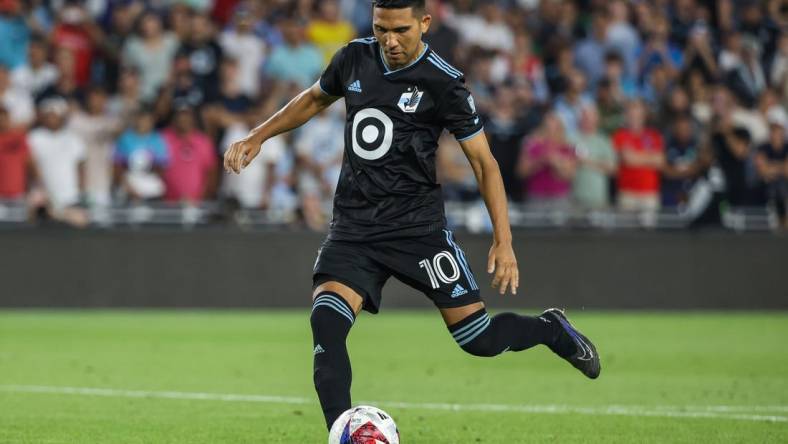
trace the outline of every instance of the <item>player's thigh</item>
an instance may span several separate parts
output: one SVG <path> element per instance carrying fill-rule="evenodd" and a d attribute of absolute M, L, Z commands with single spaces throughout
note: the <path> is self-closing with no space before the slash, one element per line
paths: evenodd
<path fill-rule="evenodd" d="M 340 282 L 330 280 L 317 285 L 314 289 L 312 296 L 313 300 L 322 293 L 327 292 L 331 292 L 336 294 L 343 298 L 351 307 L 356 315 L 361 311 L 364 299 L 360 294 L 348 286 Z"/>
<path fill-rule="evenodd" d="M 480 301 L 459 307 L 439 308 L 442 317 L 447 327 L 449 327 L 460 322 L 472 314 L 477 312 L 485 308 L 484 302 Z"/>
<path fill-rule="evenodd" d="M 464 253 L 449 230 L 443 230 L 423 237 L 386 242 L 377 252 L 376 258 L 385 264 L 397 279 L 425 294 L 440 309 L 461 308 L 481 301 L 479 288 Z"/>

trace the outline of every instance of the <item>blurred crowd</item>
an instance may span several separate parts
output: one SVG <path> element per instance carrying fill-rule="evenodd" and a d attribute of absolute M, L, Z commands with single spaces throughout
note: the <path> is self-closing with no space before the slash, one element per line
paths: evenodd
<path fill-rule="evenodd" d="M 231 208 L 270 209 L 293 214 L 296 221 L 316 230 L 325 227 L 343 153 L 344 106 L 338 103 L 296 131 L 267 141 L 259 158 L 240 176 L 229 176 L 220 169 L 222 151 L 302 90 L 315 82 L 335 51 L 354 37 L 371 35 L 371 5 L 367 0 L 0 0 L 0 199 L 24 202 L 34 214 L 81 226 L 89 224 L 87 208 L 163 201 L 196 205 L 206 201 L 229 202 Z M 692 211 L 699 216 L 722 208 L 771 208 L 784 223 L 788 193 L 788 113 L 788 2 L 744 0 L 427 0 L 433 23 L 425 39 L 435 51 L 465 73 L 511 200 L 535 211 L 581 211 L 614 209 L 625 212 Z M 480 198 L 472 171 L 453 137 L 443 136 L 438 154 L 439 177 L 448 201 L 475 202 Z"/>

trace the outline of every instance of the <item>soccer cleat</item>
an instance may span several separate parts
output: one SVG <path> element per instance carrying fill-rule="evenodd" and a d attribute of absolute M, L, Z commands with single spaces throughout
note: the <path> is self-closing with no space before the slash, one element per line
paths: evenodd
<path fill-rule="evenodd" d="M 568 335 L 576 346 L 576 351 L 572 354 L 568 356 L 561 356 L 553 346 L 549 346 L 554 352 L 566 360 L 585 375 L 592 379 L 596 379 L 600 375 L 601 368 L 599 356 L 593 343 L 586 337 L 573 327 L 562 310 L 555 308 L 544 310 L 540 318 L 547 322 L 553 323 L 557 323 L 563 333 Z"/>

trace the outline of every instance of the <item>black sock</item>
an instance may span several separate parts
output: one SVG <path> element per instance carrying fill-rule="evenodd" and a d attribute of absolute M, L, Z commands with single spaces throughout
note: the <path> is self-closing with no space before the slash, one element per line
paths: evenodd
<path fill-rule="evenodd" d="M 574 343 L 561 334 L 560 326 L 555 325 L 540 318 L 520 315 L 513 313 L 502 313 L 490 318 L 485 309 L 481 309 L 467 317 L 458 323 L 448 327 L 457 343 L 467 352 L 477 356 L 494 356 L 506 351 L 522 351 L 539 344 L 545 344 L 561 356 L 573 353 L 575 349 Z"/>
<path fill-rule="evenodd" d="M 314 383 L 329 430 L 333 423 L 343 412 L 351 407 L 350 389 L 352 376 L 351 367 L 346 345 L 346 339 L 355 319 L 353 311 L 347 302 L 340 296 L 332 292 L 323 292 L 315 298 L 310 320 L 313 334 L 314 360 Z"/>

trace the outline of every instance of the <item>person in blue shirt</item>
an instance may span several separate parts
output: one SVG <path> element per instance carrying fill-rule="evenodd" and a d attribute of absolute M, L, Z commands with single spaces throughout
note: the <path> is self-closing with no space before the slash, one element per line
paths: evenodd
<path fill-rule="evenodd" d="M 165 186 L 161 176 L 163 170 L 169 162 L 169 157 L 164 140 L 160 134 L 154 130 L 154 116 L 149 110 L 142 110 L 136 115 L 134 127 L 126 130 L 119 138 L 116 144 L 114 155 L 115 173 L 115 182 L 120 186 L 120 190 L 134 201 L 159 199 L 164 194 Z"/>

